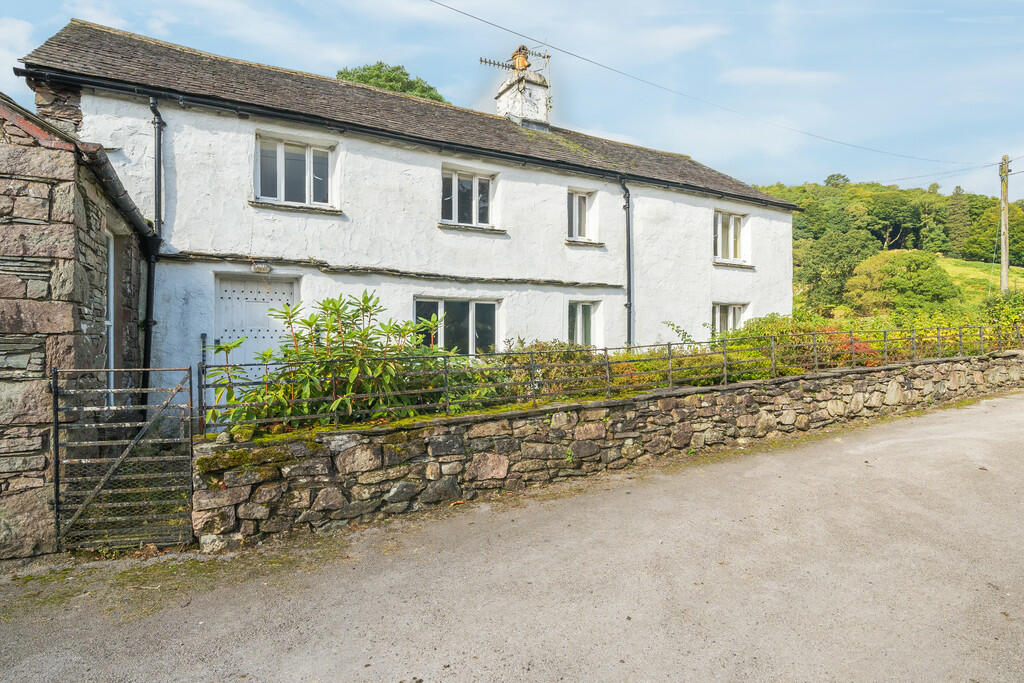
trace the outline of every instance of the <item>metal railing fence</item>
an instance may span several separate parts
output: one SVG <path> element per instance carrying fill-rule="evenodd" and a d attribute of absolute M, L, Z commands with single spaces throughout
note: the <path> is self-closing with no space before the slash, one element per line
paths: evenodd
<path fill-rule="evenodd" d="M 432 355 L 328 358 L 290 362 L 198 365 L 200 432 L 232 425 L 252 425 L 263 428 L 274 425 L 335 424 L 363 421 L 385 422 L 423 414 L 453 414 L 503 407 L 528 407 L 557 401 L 593 399 L 688 386 L 708 386 L 799 375 L 834 368 L 878 367 L 896 362 L 978 356 L 995 351 L 1024 348 L 1020 324 L 851 331 L 825 331 L 779 335 L 721 338 L 703 342 L 678 342 L 627 347 L 555 349 L 478 354 L 474 356 Z"/>

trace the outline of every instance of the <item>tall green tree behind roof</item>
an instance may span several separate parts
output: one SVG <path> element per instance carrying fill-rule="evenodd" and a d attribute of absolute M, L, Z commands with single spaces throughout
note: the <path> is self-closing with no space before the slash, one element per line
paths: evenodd
<path fill-rule="evenodd" d="M 383 89 L 412 95 L 436 101 L 449 103 L 436 89 L 420 77 L 412 77 L 403 65 L 390 65 L 382 61 L 373 64 L 367 64 L 362 66 L 342 69 L 337 72 L 337 79 L 357 82 Z"/>

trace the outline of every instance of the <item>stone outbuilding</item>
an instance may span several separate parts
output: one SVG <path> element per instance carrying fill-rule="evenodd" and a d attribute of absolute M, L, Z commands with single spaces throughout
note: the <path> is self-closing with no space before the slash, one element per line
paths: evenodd
<path fill-rule="evenodd" d="M 125 191 L 101 147 L 90 144 L 28 112 L 0 92 L 0 559 L 32 555 L 55 550 L 51 444 L 52 408 L 49 377 L 52 369 L 141 367 L 147 254 L 158 246 L 154 230 Z M 139 382 L 138 378 L 119 380 L 116 373 L 98 373 L 95 380 L 123 388 L 122 381 Z"/>

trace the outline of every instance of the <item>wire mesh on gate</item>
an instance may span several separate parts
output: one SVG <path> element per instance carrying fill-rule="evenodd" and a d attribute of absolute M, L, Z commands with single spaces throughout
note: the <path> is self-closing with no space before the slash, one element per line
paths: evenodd
<path fill-rule="evenodd" d="M 820 331 L 782 335 L 728 336 L 705 342 L 681 342 L 601 349 L 580 347 L 466 355 L 400 355 L 352 359 L 329 358 L 298 362 L 199 364 L 199 414 L 203 433 L 221 426 L 249 425 L 270 429 L 374 420 L 384 422 L 426 414 L 456 414 L 475 410 L 526 407 L 563 400 L 588 400 L 684 386 L 710 386 L 794 376 L 830 368 L 878 367 L 896 362 L 973 356 L 999 350 L 1024 348 L 1020 325 L 848 331 Z"/>
<path fill-rule="evenodd" d="M 142 544 L 173 545 L 192 542 L 191 513 L 192 476 L 191 469 L 192 411 L 190 369 L 149 369 L 151 377 L 170 376 L 163 386 L 140 389 L 142 369 L 82 369 L 54 370 L 51 379 L 54 433 L 53 446 L 57 538 L 62 549 L 105 547 L 135 547 Z"/>

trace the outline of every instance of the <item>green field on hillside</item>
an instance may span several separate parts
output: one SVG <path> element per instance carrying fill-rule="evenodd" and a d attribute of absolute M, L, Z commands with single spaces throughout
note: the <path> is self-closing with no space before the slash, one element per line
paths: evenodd
<path fill-rule="evenodd" d="M 964 297 L 964 302 L 972 306 L 979 305 L 986 297 L 999 292 L 999 263 L 994 264 L 972 261 L 968 261 L 946 257 L 939 257 L 938 262 L 960 288 Z M 1010 289 L 1020 291 L 1024 290 L 1024 267 L 1010 266 Z"/>

